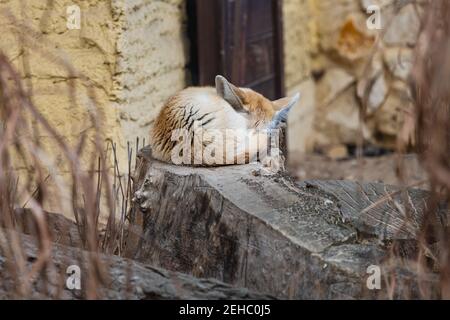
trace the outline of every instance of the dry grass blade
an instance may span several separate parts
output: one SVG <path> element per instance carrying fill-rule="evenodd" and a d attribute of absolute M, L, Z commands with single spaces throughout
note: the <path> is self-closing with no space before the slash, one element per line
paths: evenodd
<path fill-rule="evenodd" d="M 439 244 L 439 272 L 441 279 L 441 294 L 443 299 L 450 299 L 450 231 L 447 219 L 450 201 L 450 85 L 448 81 L 450 74 L 450 2 L 445 0 L 428 1 L 427 11 L 423 19 L 421 32 L 416 50 L 416 57 L 411 82 L 411 89 L 413 94 L 415 109 L 418 147 L 422 163 L 429 174 L 432 194 L 428 204 L 428 209 L 423 223 L 419 240 L 422 248 L 427 248 L 434 244 Z M 426 250 L 423 249 L 419 258 L 422 270 L 428 270 Z M 436 220 L 442 223 L 436 224 Z"/>

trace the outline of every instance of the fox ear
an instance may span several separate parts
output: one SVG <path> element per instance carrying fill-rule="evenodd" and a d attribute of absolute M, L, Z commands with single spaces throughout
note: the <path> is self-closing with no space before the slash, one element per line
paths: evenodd
<path fill-rule="evenodd" d="M 269 125 L 269 129 L 277 129 L 282 123 L 286 123 L 287 122 L 289 113 L 293 106 L 296 105 L 300 98 L 300 93 L 297 93 L 294 97 L 290 98 L 284 98 L 273 102 L 274 107 L 278 110 Z"/>
<path fill-rule="evenodd" d="M 277 111 L 285 109 L 289 109 L 290 110 L 293 106 L 297 104 L 300 99 L 300 93 L 296 93 L 293 97 L 287 97 L 276 100 L 272 102 L 275 110 Z"/>
<path fill-rule="evenodd" d="M 230 104 L 236 111 L 243 111 L 243 103 L 241 98 L 242 94 L 241 90 L 229 82 L 221 75 L 217 75 L 215 79 L 216 88 L 217 94 Z"/>

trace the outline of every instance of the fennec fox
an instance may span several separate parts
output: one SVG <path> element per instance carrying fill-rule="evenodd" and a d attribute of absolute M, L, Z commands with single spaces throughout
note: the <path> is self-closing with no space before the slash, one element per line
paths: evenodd
<path fill-rule="evenodd" d="M 177 164 L 212 166 L 250 162 L 267 155 L 268 132 L 272 133 L 286 122 L 289 110 L 299 101 L 299 93 L 293 97 L 271 101 L 260 94 L 248 88 L 239 88 L 230 83 L 223 76 L 216 76 L 216 88 L 210 87 L 192 87 L 185 89 L 171 97 L 166 103 L 157 117 L 150 134 L 150 143 L 153 157 L 162 161 Z"/>

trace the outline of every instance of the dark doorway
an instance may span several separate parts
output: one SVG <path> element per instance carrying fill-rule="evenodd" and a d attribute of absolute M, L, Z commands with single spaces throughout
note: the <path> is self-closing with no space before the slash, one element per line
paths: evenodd
<path fill-rule="evenodd" d="M 194 85 L 213 85 L 215 76 L 220 73 L 237 85 L 251 88 L 263 94 L 270 99 L 278 98 L 284 95 L 282 14 L 281 6 L 282 0 L 188 0 L 189 34 L 191 41 L 191 70 Z"/>

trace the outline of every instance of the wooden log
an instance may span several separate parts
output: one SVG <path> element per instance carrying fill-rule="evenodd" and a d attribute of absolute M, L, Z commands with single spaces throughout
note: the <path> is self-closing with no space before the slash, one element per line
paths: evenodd
<path fill-rule="evenodd" d="M 379 266 L 383 270 L 382 281 L 387 279 L 386 272 L 396 272 L 397 284 L 394 294 L 399 298 L 407 291 L 409 296 L 418 294 L 415 275 L 394 267 L 390 270 L 382 263 L 387 256 L 386 245 L 395 240 L 414 241 L 423 209 L 426 191 L 409 190 L 406 194 L 398 192 L 386 197 L 394 188 L 374 183 L 363 185 L 347 181 L 332 181 L 328 182 L 312 181 L 298 184 L 284 173 L 269 174 L 258 164 L 209 168 L 196 168 L 170 165 L 153 160 L 147 147 L 139 153 L 135 181 L 135 211 L 140 220 L 141 232 L 129 248 L 128 255 L 136 260 L 171 270 L 191 274 L 197 277 L 211 277 L 238 286 L 250 288 L 259 292 L 266 292 L 281 298 L 319 299 L 388 297 L 387 283 L 383 283 L 382 290 L 369 290 L 367 286 L 367 268 L 372 265 Z M 404 215 L 407 205 L 411 207 L 412 220 L 407 221 Z"/>
<path fill-rule="evenodd" d="M 247 289 L 233 287 L 214 279 L 197 279 L 191 276 L 141 264 L 133 261 L 116 256 L 108 256 L 101 254 L 96 257 L 100 262 L 102 272 L 100 276 L 102 280 L 97 289 L 97 298 L 104 299 L 218 299 L 274 299 L 271 296 L 253 292 Z M 11 267 L 17 272 L 17 265 L 13 265 L 4 249 L 9 247 L 11 230 L 6 231 L 0 228 L 0 299 L 13 299 L 20 298 L 43 299 L 53 298 L 66 299 L 85 299 L 86 295 L 88 274 L 93 268 L 88 259 L 91 254 L 80 249 L 53 243 L 51 255 L 51 263 L 47 263 L 43 271 L 34 278 L 27 296 L 17 295 L 20 282 L 25 279 L 26 275 L 21 274 L 14 276 L 11 271 Z M 37 239 L 27 235 L 15 233 L 20 237 L 27 270 L 31 270 L 31 264 L 37 261 L 39 255 Z M 80 267 L 81 289 L 69 290 L 64 283 L 68 276 L 65 269 L 72 264 Z"/>

